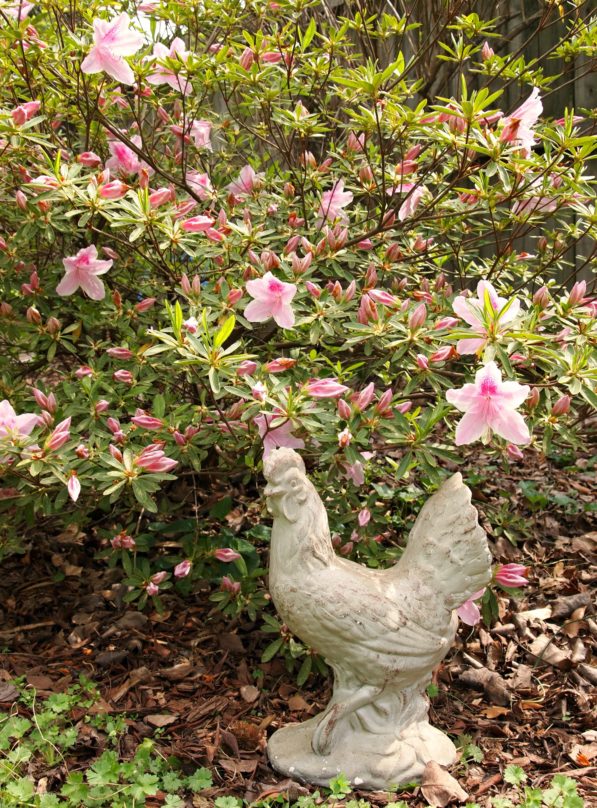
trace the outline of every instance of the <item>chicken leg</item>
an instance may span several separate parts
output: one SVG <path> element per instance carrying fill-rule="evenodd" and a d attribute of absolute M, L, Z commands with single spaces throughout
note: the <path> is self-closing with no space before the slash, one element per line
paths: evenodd
<path fill-rule="evenodd" d="M 312 741 L 312 748 L 315 753 L 322 756 L 328 755 L 332 747 L 333 737 L 339 723 L 344 721 L 360 708 L 373 702 L 382 692 L 383 688 L 372 685 L 362 685 L 357 689 L 352 691 L 346 699 L 341 700 L 333 697 L 313 734 Z"/>

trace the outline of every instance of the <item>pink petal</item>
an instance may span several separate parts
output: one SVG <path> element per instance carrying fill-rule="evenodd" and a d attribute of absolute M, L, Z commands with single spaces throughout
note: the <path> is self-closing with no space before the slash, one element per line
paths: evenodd
<path fill-rule="evenodd" d="M 515 319 L 518 315 L 520 311 L 520 302 L 518 299 L 514 299 L 506 312 L 499 316 L 499 323 L 502 324 L 508 323 Z"/>
<path fill-rule="evenodd" d="M 85 58 L 81 64 L 81 71 L 86 74 L 91 74 L 99 72 L 104 69 L 100 55 L 97 47 L 93 47 Z"/>
<path fill-rule="evenodd" d="M 452 306 L 455 313 L 468 324 L 478 330 L 484 330 L 482 321 L 479 313 L 478 312 L 478 304 L 472 302 L 470 298 L 466 298 L 459 296 L 454 299 Z"/>
<path fill-rule="evenodd" d="M 271 310 L 271 314 L 275 322 L 282 328 L 293 328 L 295 321 L 295 316 L 291 307 L 280 302 L 274 305 Z"/>
<path fill-rule="evenodd" d="M 455 444 L 458 446 L 471 443 L 477 440 L 486 432 L 488 425 L 485 419 L 481 413 L 474 410 L 472 410 L 464 414 L 456 428 L 455 437 Z"/>
<path fill-rule="evenodd" d="M 470 626 L 476 625 L 481 620 L 481 614 L 478 606 L 474 603 L 472 599 L 469 599 L 457 609 L 458 616 L 463 623 Z"/>
<path fill-rule="evenodd" d="M 68 296 L 74 293 L 79 287 L 79 281 L 78 274 L 75 270 L 70 272 L 67 272 L 56 288 L 56 293 L 61 296 Z"/>
<path fill-rule="evenodd" d="M 36 415 L 31 413 L 27 413 L 16 416 L 15 423 L 18 432 L 23 435 L 29 435 L 35 426 L 37 426 L 39 422 L 39 417 Z"/>
<path fill-rule="evenodd" d="M 475 383 L 479 388 L 485 381 L 500 388 L 502 381 L 502 376 L 501 372 L 494 361 L 490 361 L 484 366 L 478 370 L 475 376 Z"/>
<path fill-rule="evenodd" d="M 97 260 L 89 268 L 89 272 L 96 276 L 104 274 L 109 271 L 113 264 L 113 260 Z"/>
<path fill-rule="evenodd" d="M 9 401 L 5 399 L 0 404 L 0 422 L 4 422 L 14 420 L 16 416 L 16 413 Z"/>
<path fill-rule="evenodd" d="M 270 303 L 263 300 L 256 299 L 250 302 L 244 310 L 244 316 L 251 322 L 263 322 L 272 317 L 272 309 Z"/>
<path fill-rule="evenodd" d="M 127 85 L 133 85 L 135 80 L 133 72 L 130 66 L 126 63 L 122 57 L 116 55 L 111 51 L 102 48 L 99 52 L 99 60 L 101 65 L 101 69 L 117 81 Z"/>
<path fill-rule="evenodd" d="M 512 409 L 519 407 L 526 399 L 530 393 L 530 387 L 527 385 L 522 385 L 515 381 L 507 381 L 502 383 L 499 392 L 500 400 L 504 402 L 505 406 Z"/>
<path fill-rule="evenodd" d="M 450 389 L 446 391 L 446 398 L 448 402 L 459 409 L 460 411 L 465 412 L 477 403 L 479 399 L 479 394 L 477 388 L 474 384 L 468 383 L 459 389 Z"/>
<path fill-rule="evenodd" d="M 458 341 L 456 348 L 458 353 L 461 355 L 475 354 L 484 348 L 487 340 L 484 338 L 466 338 Z"/>
<path fill-rule="evenodd" d="M 109 46 L 116 56 L 130 56 L 137 52 L 144 44 L 144 39 L 141 33 L 129 29 L 130 21 L 128 14 L 123 13 L 111 24 L 108 36 L 110 41 Z"/>
<path fill-rule="evenodd" d="M 489 424 L 496 434 L 515 444 L 524 445 L 530 442 L 530 433 L 522 415 L 515 411 L 503 408 L 496 408 L 496 411 L 492 413 L 489 419 Z"/>
<path fill-rule="evenodd" d="M 105 290 L 103 282 L 94 275 L 90 274 L 81 275 L 79 281 L 80 288 L 93 300 L 102 300 L 105 296 Z"/>
<path fill-rule="evenodd" d="M 246 286 L 247 291 L 251 296 L 257 300 L 266 301 L 270 299 L 270 293 L 268 289 L 268 283 L 273 277 L 272 273 L 268 272 L 261 278 L 247 281 Z"/>

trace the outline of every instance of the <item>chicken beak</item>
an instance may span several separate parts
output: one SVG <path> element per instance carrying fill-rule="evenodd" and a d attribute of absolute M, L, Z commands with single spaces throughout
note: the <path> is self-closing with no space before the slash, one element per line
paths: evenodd
<path fill-rule="evenodd" d="M 268 484 L 265 488 L 263 493 L 265 497 L 271 497 L 281 493 L 281 489 L 274 487 L 276 486 L 270 485 Z"/>

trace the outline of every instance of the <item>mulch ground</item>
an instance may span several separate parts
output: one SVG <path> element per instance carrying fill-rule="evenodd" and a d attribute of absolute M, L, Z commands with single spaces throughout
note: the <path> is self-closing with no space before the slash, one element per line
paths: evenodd
<path fill-rule="evenodd" d="M 40 697 L 64 690 L 83 673 L 99 687 L 102 698 L 93 710 L 127 715 L 127 732 L 121 739 L 121 755 L 130 757 L 140 740 L 157 732 L 159 747 L 192 766 L 207 766 L 213 771 L 215 787 L 197 798 L 195 804 L 208 807 L 219 794 L 236 795 L 250 800 L 285 792 L 292 798 L 309 792 L 303 785 L 281 780 L 268 764 L 265 749 L 269 733 L 287 722 L 301 721 L 321 710 L 329 695 L 329 682 L 312 677 L 299 689 L 280 659 L 262 665 L 260 655 L 272 637 L 262 633 L 260 622 L 224 619 L 203 590 L 185 601 L 168 595 L 165 614 L 138 611 L 122 603 L 121 573 L 96 560 L 88 537 L 74 529 L 56 538 L 35 539 L 26 555 L 8 558 L 0 568 L 0 681 L 23 675 Z M 484 753 L 482 762 L 463 761 L 451 769 L 472 800 L 484 804 L 489 796 L 511 794 L 502 776 L 506 765 L 517 764 L 527 772 L 529 785 L 546 788 L 555 772 L 575 778 L 588 806 L 597 791 L 597 737 L 594 699 L 597 671 L 594 650 L 597 626 L 593 603 L 596 575 L 594 510 L 596 488 L 594 461 L 581 461 L 576 471 L 563 470 L 536 456 L 527 466 L 512 467 L 504 477 L 473 489 L 474 502 L 482 515 L 492 509 L 491 547 L 497 562 L 519 561 L 531 567 L 530 583 L 519 600 L 500 597 L 500 618 L 492 629 L 462 626 L 456 645 L 437 672 L 431 715 L 433 723 L 456 736 L 466 735 Z M 427 804 L 417 789 L 400 794 L 361 794 L 379 807 L 394 799 L 406 799 L 414 806 Z M 67 762 L 71 770 L 84 769 L 101 750 L 83 744 Z M 528 490 L 547 496 L 548 502 L 529 501 Z M 507 539 L 504 530 L 520 538 L 516 547 Z M 59 772 L 46 772 L 50 782 L 61 776 Z M 147 805 L 161 805 L 160 797 L 147 800 Z M 0 710 L 14 709 L 6 702 Z"/>

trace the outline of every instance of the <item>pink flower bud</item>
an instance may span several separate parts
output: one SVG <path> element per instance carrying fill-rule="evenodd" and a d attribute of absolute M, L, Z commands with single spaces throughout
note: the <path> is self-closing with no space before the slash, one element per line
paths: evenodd
<path fill-rule="evenodd" d="M 308 382 L 305 386 L 305 390 L 308 395 L 314 398 L 335 398 L 340 396 L 349 391 L 349 388 L 339 383 L 334 378 L 326 378 L 324 379 L 314 379 Z"/>
<path fill-rule="evenodd" d="M 48 404 L 48 399 L 46 395 L 42 391 L 37 388 L 32 388 L 32 393 L 36 402 L 41 409 L 49 409 Z"/>
<path fill-rule="evenodd" d="M 509 458 L 514 461 L 518 461 L 522 460 L 524 456 L 522 451 L 519 447 L 511 443 L 506 446 L 506 452 Z"/>
<path fill-rule="evenodd" d="M 110 453 L 114 459 L 118 462 L 122 462 L 123 461 L 123 457 L 122 453 L 117 447 L 112 444 L 109 444 L 109 449 Z"/>
<path fill-rule="evenodd" d="M 397 412 L 398 412 L 403 415 L 409 412 L 412 407 L 412 401 L 408 400 L 407 401 L 400 403 L 396 408 Z"/>
<path fill-rule="evenodd" d="M 532 300 L 534 305 L 541 309 L 547 308 L 550 302 L 550 296 L 548 290 L 546 286 L 542 286 L 537 290 L 533 296 Z"/>
<path fill-rule="evenodd" d="M 421 327 L 425 322 L 427 314 L 427 310 L 424 303 L 420 303 L 414 310 L 411 314 L 408 321 L 409 330 L 414 331 Z"/>
<path fill-rule="evenodd" d="M 45 442 L 45 449 L 53 451 L 58 449 L 64 445 L 70 438 L 70 432 L 69 430 L 72 418 L 68 417 L 58 424 Z"/>
<path fill-rule="evenodd" d="M 174 569 L 174 576 L 177 578 L 183 578 L 187 576 L 190 572 L 193 563 L 189 560 L 184 560 L 177 565 Z"/>
<path fill-rule="evenodd" d="M 99 194 L 102 198 L 114 200 L 122 198 L 126 194 L 130 187 L 125 183 L 119 180 L 114 180 L 101 186 L 99 190 Z"/>
<path fill-rule="evenodd" d="M 312 297 L 319 299 L 321 295 L 321 289 L 310 281 L 305 281 L 305 287 Z"/>
<path fill-rule="evenodd" d="M 27 321 L 31 323 L 36 325 L 41 324 L 42 320 L 41 315 L 35 307 L 32 306 L 27 309 L 26 313 L 26 317 Z"/>
<path fill-rule="evenodd" d="M 397 298 L 384 290 L 378 289 L 370 289 L 368 293 L 372 300 L 378 303 L 391 307 L 397 306 L 398 302 Z"/>
<path fill-rule="evenodd" d="M 90 454 L 89 449 L 83 444 L 79 444 L 75 450 L 75 454 L 81 459 L 85 459 L 89 458 Z"/>
<path fill-rule="evenodd" d="M 183 434 L 176 430 L 173 434 L 174 439 L 177 445 L 181 446 L 185 446 L 187 442 L 186 438 Z"/>
<path fill-rule="evenodd" d="M 403 254 L 400 245 L 395 242 L 387 246 L 386 252 L 386 256 L 387 260 L 392 261 L 396 261 L 403 257 Z"/>
<path fill-rule="evenodd" d="M 242 68 L 247 71 L 251 68 L 254 62 L 255 57 L 253 51 L 248 47 L 244 49 L 244 50 L 239 59 L 239 63 Z"/>
<path fill-rule="evenodd" d="M 524 565 L 513 563 L 498 566 L 495 575 L 495 581 L 502 586 L 509 588 L 513 588 L 528 585 L 528 578 L 527 580 L 528 570 Z"/>
<path fill-rule="evenodd" d="M 452 317 L 444 317 L 439 320 L 434 324 L 433 329 L 436 330 L 450 329 L 459 324 L 459 319 Z"/>
<path fill-rule="evenodd" d="M 388 409 L 392 400 L 393 396 L 393 392 L 391 388 L 383 392 L 375 406 L 376 411 L 381 414 L 385 413 Z"/>
<path fill-rule="evenodd" d="M 437 363 L 445 361 L 450 358 L 453 352 L 453 346 L 444 346 L 431 354 L 429 357 L 429 363 Z"/>
<path fill-rule="evenodd" d="M 358 514 L 358 523 L 360 527 L 364 527 L 370 522 L 371 514 L 368 508 L 363 508 Z"/>
<path fill-rule="evenodd" d="M 181 222 L 181 228 L 186 232 L 194 233 L 201 232 L 205 232 L 213 226 L 215 220 L 211 217 L 206 215 L 198 215 Z"/>
<path fill-rule="evenodd" d="M 587 285 L 586 281 L 583 280 L 575 283 L 571 290 L 569 294 L 568 301 L 569 306 L 575 306 L 582 301 L 586 293 Z"/>
<path fill-rule="evenodd" d="M 76 378 L 80 380 L 81 379 L 87 376 L 94 376 L 94 371 L 88 366 L 83 366 L 79 367 L 75 373 Z"/>
<path fill-rule="evenodd" d="M 53 317 L 49 317 L 46 323 L 46 329 L 49 334 L 53 335 L 59 332 L 61 327 L 61 322 L 57 318 Z"/>
<path fill-rule="evenodd" d="M 127 360 L 133 358 L 134 356 L 133 352 L 130 349 L 122 347 L 115 347 L 113 348 L 109 348 L 106 352 L 110 357 L 122 360 Z"/>
<path fill-rule="evenodd" d="M 15 194 L 15 198 L 17 206 L 23 211 L 27 209 L 28 203 L 27 197 L 22 190 L 18 189 Z"/>
<path fill-rule="evenodd" d="M 149 196 L 149 201 L 152 208 L 158 207 L 168 202 L 175 200 L 175 194 L 171 188 L 166 187 L 162 187 L 153 192 Z"/>
<path fill-rule="evenodd" d="M 532 387 L 529 396 L 527 397 L 526 404 L 529 409 L 533 409 L 539 404 L 540 398 L 540 390 L 536 387 Z"/>
<path fill-rule="evenodd" d="M 492 49 L 487 41 L 485 41 L 481 50 L 481 57 L 483 61 L 487 61 L 487 60 L 492 58 L 495 54 L 494 50 Z"/>
<path fill-rule="evenodd" d="M 148 596 L 155 596 L 158 594 L 159 590 L 159 586 L 152 582 L 149 582 L 146 586 L 145 588 Z"/>
<path fill-rule="evenodd" d="M 114 372 L 112 376 L 113 380 L 118 382 L 132 385 L 134 381 L 133 375 L 130 371 L 126 370 L 119 370 Z"/>
<path fill-rule="evenodd" d="M 362 152 L 364 145 L 365 141 L 365 137 L 364 133 L 357 135 L 351 131 L 347 138 L 346 145 L 349 150 L 356 152 Z"/>
<path fill-rule="evenodd" d="M 164 425 L 161 419 L 145 414 L 140 415 L 137 415 L 131 418 L 131 422 L 139 427 L 150 430 L 160 430 Z"/>
<path fill-rule="evenodd" d="M 227 576 L 223 576 L 221 582 L 220 586 L 223 591 L 227 591 L 234 595 L 238 595 L 241 590 L 241 584 L 232 580 Z"/>
<path fill-rule="evenodd" d="M 151 582 L 157 585 L 161 584 L 168 576 L 168 573 L 165 571 L 161 571 L 151 576 Z"/>
<path fill-rule="evenodd" d="M 372 400 L 374 396 L 375 392 L 375 386 L 373 382 L 370 382 L 356 397 L 354 403 L 358 410 L 363 411 L 368 407 Z"/>
<path fill-rule="evenodd" d="M 98 415 L 107 410 L 109 406 L 109 402 L 103 399 L 96 402 L 94 407 L 94 411 L 96 415 Z"/>
<path fill-rule="evenodd" d="M 85 152 L 78 155 L 77 160 L 80 164 L 86 167 L 92 168 L 96 168 L 101 165 L 102 161 L 100 157 L 96 154 L 92 152 Z"/>
<path fill-rule="evenodd" d="M 219 562 L 229 563 L 241 558 L 241 555 L 237 552 L 230 548 L 220 548 L 214 551 L 214 556 Z"/>
<path fill-rule="evenodd" d="M 180 283 L 183 293 L 187 295 L 191 295 L 191 285 L 188 277 L 185 272 L 182 274 Z"/>
<path fill-rule="evenodd" d="M 75 472 L 73 471 L 68 481 L 67 486 L 67 490 L 69 495 L 73 502 L 76 502 L 80 494 L 81 489 L 81 485 L 79 480 Z"/>
<path fill-rule="evenodd" d="M 243 295 L 243 289 L 231 289 L 228 293 L 227 297 L 227 301 L 228 305 L 233 306 L 240 301 Z"/>
<path fill-rule="evenodd" d="M 26 112 L 23 106 L 19 106 L 11 111 L 11 116 L 15 125 L 20 126 L 27 122 L 27 117 Z"/>
<path fill-rule="evenodd" d="M 145 312 L 149 310 L 154 306 L 156 302 L 156 298 L 145 298 L 134 306 L 135 310 L 139 313 Z"/>
<path fill-rule="evenodd" d="M 252 387 L 251 391 L 252 397 L 256 400 L 260 401 L 264 401 L 266 397 L 267 393 L 267 389 L 262 382 L 258 382 Z"/>
<path fill-rule="evenodd" d="M 297 360 L 286 357 L 280 357 L 265 364 L 265 370 L 270 373 L 284 372 L 290 369 L 296 365 Z"/>
<path fill-rule="evenodd" d="M 343 419 L 346 420 L 350 419 L 352 412 L 350 405 L 343 399 L 339 399 L 337 403 L 337 408 L 339 416 Z"/>
<path fill-rule="evenodd" d="M 571 401 L 571 396 L 566 394 L 560 397 L 555 403 L 552 408 L 551 414 L 556 417 L 569 413 Z"/>
<path fill-rule="evenodd" d="M 416 359 L 417 366 L 423 371 L 428 370 L 429 364 L 427 357 L 421 354 L 417 354 Z"/>
<path fill-rule="evenodd" d="M 340 448 L 345 448 L 350 445 L 353 436 L 352 435 L 348 428 L 346 428 L 339 433 L 338 434 L 338 443 Z"/>
<path fill-rule="evenodd" d="M 253 375 L 257 368 L 257 363 L 252 360 L 243 360 L 239 365 L 236 371 L 237 375 L 242 376 L 248 376 Z"/>

